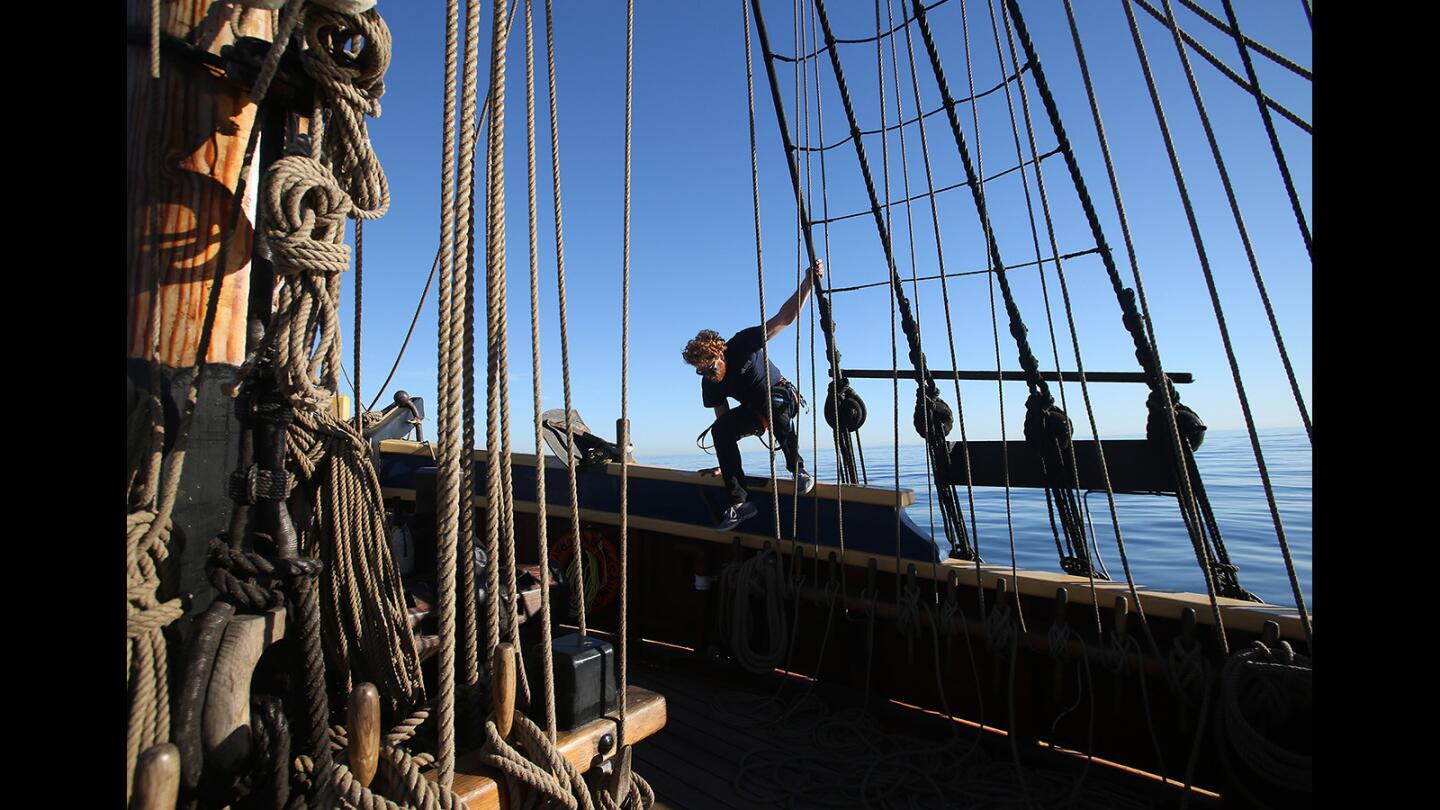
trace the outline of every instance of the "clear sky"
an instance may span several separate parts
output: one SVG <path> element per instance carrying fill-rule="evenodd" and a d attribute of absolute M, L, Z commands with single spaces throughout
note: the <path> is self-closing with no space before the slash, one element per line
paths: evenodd
<path fill-rule="evenodd" d="M 741 2 L 672 3 L 637 0 L 635 9 L 629 409 L 638 457 L 685 452 L 713 416 L 700 403 L 698 379 L 679 357 L 685 342 L 703 327 L 728 335 L 759 321 Z M 576 405 L 594 430 L 612 436 L 620 408 L 620 322 L 625 40 L 625 3 L 556 0 L 555 19 L 571 368 Z M 1165 367 L 1197 376 L 1180 394 L 1215 429 L 1239 428 L 1244 422 L 1208 294 L 1120 0 L 1074 0 L 1086 55 L 1095 83 Z M 395 40 L 381 116 L 368 126 L 391 186 L 391 210 L 365 229 L 363 398 L 372 399 L 394 360 L 425 283 L 439 240 L 444 52 L 444 3 L 380 3 Z M 1138 21 L 1197 213 L 1255 419 L 1260 427 L 1298 426 L 1298 414 L 1170 33 L 1137 6 Z M 1193 51 L 1189 54 L 1307 405 L 1311 410 L 1312 270 L 1254 101 Z M 523 0 L 507 54 L 506 159 L 512 442 L 522 452 L 533 448 L 525 178 Z M 1022 8 L 1127 286 L 1133 282 L 1061 0 L 1022 0 Z M 756 39 L 754 68 L 766 305 L 771 315 L 796 288 L 796 208 Z M 883 281 L 888 277 L 852 145 L 825 153 L 826 198 L 831 215 L 868 212 L 830 226 L 827 280 L 839 287 Z M 1086 370 L 1139 371 L 1102 263 L 1094 254 L 1063 262 Z M 544 3 L 535 8 L 543 408 L 563 404 L 544 83 Z M 1002 74 L 991 22 L 1001 0 L 949 0 L 928 13 L 953 94 L 967 96 L 965 14 L 975 89 L 993 88 Z M 891 294 L 880 286 L 833 296 L 837 343 L 848 368 L 891 367 Z M 959 369 L 996 368 L 990 284 L 982 273 L 950 279 L 948 296 Z M 1309 69 L 1312 34 L 1300 1 L 1235 3 L 1244 33 Z M 821 57 L 819 115 L 813 72 L 797 106 L 793 64 L 777 63 L 787 114 L 806 143 L 803 109 L 809 104 L 810 143 L 836 143 L 848 132 L 830 64 Z M 383 407 L 397 386 L 427 400 L 426 438 L 435 438 L 437 280 Z M 971 193 L 962 187 L 938 195 L 946 267 L 953 274 L 987 266 Z M 823 343 L 806 312 L 771 345 L 775 361 L 817 407 L 824 397 Z M 1005 264 L 1035 261 L 1020 172 L 985 186 Z M 1061 255 L 1095 246 L 1059 155 L 1041 162 Z M 1091 384 L 1101 437 L 1135 436 L 1144 431 L 1146 388 L 1138 384 Z M 1018 164 L 1006 95 L 996 91 L 978 101 L 980 154 L 987 177 Z M 1039 274 L 1032 266 L 1008 273 L 1034 350 L 1046 370 L 1056 367 Z M 879 127 L 875 44 L 838 45 L 862 130 Z M 951 369 L 940 283 L 926 280 L 906 290 L 921 317 L 924 349 L 932 369 Z M 1311 83 L 1257 56 L 1261 87 L 1289 110 L 1311 121 Z M 967 382 L 961 388 L 970 439 L 1000 437 L 997 385 Z M 1311 136 L 1277 115 L 1275 127 L 1311 224 Z M 944 113 L 924 120 L 937 188 L 965 179 Z M 858 380 L 870 414 L 862 435 L 867 448 L 892 444 L 892 384 Z M 832 0 L 826 6 L 839 39 L 875 36 L 875 4 Z M 1182 25 L 1237 73 L 1245 73 L 1233 40 L 1175 2 Z M 912 205 L 914 271 L 924 277 L 938 268 L 928 204 Z M 1061 369 L 1076 368 L 1053 263 L 1044 270 Z M 776 51 L 794 53 L 793 3 L 764 2 L 767 26 Z M 926 190 L 918 128 L 905 127 L 904 157 L 912 196 Z M 912 28 L 922 108 L 936 110 L 940 97 L 917 29 Z M 905 205 L 890 209 L 898 269 L 909 278 L 912 252 Z M 915 115 L 904 32 L 895 37 L 903 115 Z M 887 134 L 890 198 L 905 198 L 900 138 Z M 1025 386 L 1005 385 L 1005 430 L 1019 439 Z M 910 424 L 915 383 L 900 381 L 900 443 L 919 442 Z M 1056 145 L 1033 84 L 1026 80 L 1041 153 Z M 898 118 L 888 39 L 884 40 L 885 121 Z M 998 351 L 1005 370 L 1020 368 L 1001 306 Z M 354 274 L 344 278 L 345 358 L 350 365 Z M 1079 435 L 1089 435 L 1078 383 L 1064 390 Z M 1026 171 L 1043 257 L 1051 256 L 1033 173 Z M 863 139 L 877 184 L 883 184 L 881 135 Z M 477 373 L 479 442 L 484 445 L 484 344 Z M 813 211 L 821 216 L 819 157 L 810 166 Z M 490 27 L 488 2 L 482 13 L 482 94 Z M 959 116 L 974 154 L 975 119 L 966 103 Z M 1023 155 L 1029 156 L 1018 92 L 1011 86 Z M 899 368 L 908 368 L 903 335 L 896 330 Z M 811 398 L 813 334 L 819 380 Z M 941 382 L 943 398 L 955 406 L 955 386 Z M 1215 16 L 1225 17 L 1219 0 L 1201 0 Z M 896 25 L 909 4 L 891 0 Z M 483 333 L 483 250 L 479 333 Z"/>

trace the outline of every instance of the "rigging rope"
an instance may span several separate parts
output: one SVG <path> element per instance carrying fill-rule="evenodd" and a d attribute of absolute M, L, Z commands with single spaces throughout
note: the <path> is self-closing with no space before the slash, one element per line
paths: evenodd
<path fill-rule="evenodd" d="M 1178 394 L 1160 366 L 1159 356 L 1128 229 L 1121 206 L 1121 225 L 1136 276 L 1144 327 L 1149 337 L 1141 330 L 1141 313 L 1135 310 L 1135 293 L 1123 287 L 1108 249 L 1101 252 L 1111 283 L 1124 314 L 1123 321 L 1136 347 L 1136 356 L 1146 373 L 1151 389 L 1147 430 L 1153 444 L 1164 446 L 1161 433 L 1168 425 L 1175 462 L 1175 477 L 1179 485 L 1181 513 L 1207 582 L 1207 591 L 1212 590 L 1211 575 L 1220 576 L 1222 592 L 1227 596 L 1246 597 L 1224 555 L 1223 540 L 1212 520 L 1201 521 L 1196 508 L 1208 518 L 1209 507 L 1193 461 L 1193 449 L 1203 437 L 1203 424 L 1191 410 L 1178 404 Z M 1033 46 L 1016 8 L 1010 3 L 1009 9 L 1026 54 L 1035 65 L 1034 76 L 1084 209 L 1098 246 L 1105 244 L 1094 209 L 1071 151 L 1041 67 L 1035 59 Z M 1117 202 L 1119 197 L 1110 160 L 1082 53 L 1081 65 L 1106 160 Z M 1186 424 L 1186 442 L 1180 440 L 1180 422 Z M 1072 35 L 1079 50 L 1079 38 L 1071 18 Z M 1130 579 L 1123 544 L 1119 548 Z M 1212 547 L 1217 560 L 1216 566 L 1209 562 Z M 1218 613 L 1212 594 L 1212 609 Z"/>
<path fill-rule="evenodd" d="M 538 560 L 541 582 L 541 605 L 540 618 L 543 689 L 546 734 L 552 743 L 556 738 L 556 718 L 549 578 L 549 562 L 546 496 L 546 465 L 541 408 L 541 360 L 537 221 L 536 216 L 535 106 L 532 2 L 525 1 L 526 138 L 529 257 L 533 395 L 533 411 L 535 430 L 537 528 L 536 532 Z"/>
<path fill-rule="evenodd" d="M 865 150 L 858 133 L 859 129 L 849 92 L 837 53 L 831 48 L 830 61 L 850 128 L 855 149 L 892 281 L 892 289 L 899 308 L 902 327 L 906 336 L 910 362 L 917 372 L 917 397 L 914 421 L 918 432 L 926 441 L 928 453 L 939 478 L 948 479 L 949 457 L 944 438 L 952 426 L 953 417 L 949 408 L 940 397 L 927 365 L 919 339 L 919 327 L 913 315 L 895 264 L 889 229 L 881 215 L 880 206 Z M 953 525 L 962 525 L 958 505 L 952 488 L 942 488 L 939 493 L 943 509 L 950 511 Z M 819 20 L 827 42 L 833 42 L 834 38 L 823 1 L 816 3 Z M 963 536 L 953 542 L 959 554 L 966 559 L 972 559 L 974 554 Z"/>
<path fill-rule="evenodd" d="M 1298 609 L 1301 614 L 1308 641 L 1310 637 L 1309 618 L 1261 449 L 1224 320 L 1218 295 L 1207 264 L 1202 255 L 1202 265 L 1225 344 L 1265 493 Z M 1291 386 L 1309 434 L 1310 423 L 1272 310 L 1259 270 L 1218 145 L 1189 62 L 1177 37 L 1175 41 L 1195 103 L 1232 210 L 1251 269 L 1266 309 Z M 1207 521 L 1214 523 L 1207 500 L 1201 502 Z M 1288 182 L 1289 176 L 1281 158 L 1282 173 Z M 1194 234 L 1198 248 L 1201 243 L 1197 229 Z M 1171 12 L 1169 0 L 1165 0 L 1167 13 Z M 1228 565 L 1229 559 L 1221 555 L 1221 562 Z M 1269 128 L 1273 143 L 1278 148 L 1278 143 L 1273 140 L 1273 128 Z M 1227 1 L 1227 12 L 1233 14 L 1233 10 Z M 1298 200 L 1293 198 L 1293 187 L 1290 192 L 1298 210 Z"/>
<path fill-rule="evenodd" d="M 879 134 L 883 132 L 896 131 L 943 112 L 944 106 L 938 106 L 931 110 L 918 114 L 914 117 L 893 124 L 859 132 L 862 136 Z M 1016 73 L 1005 77 L 998 83 L 987 89 L 974 94 L 974 99 L 982 98 L 1000 90 L 1008 83 L 1016 80 L 1029 66 L 1022 66 Z M 832 144 L 813 147 L 802 145 L 796 147 L 797 151 L 804 153 L 827 151 L 837 148 L 851 141 L 853 136 L 847 134 L 844 138 Z M 966 103 L 972 100 L 971 97 L 956 99 L 956 103 Z M 917 109 L 921 108 L 917 101 Z"/>
<path fill-rule="evenodd" d="M 836 466 L 836 482 L 841 483 L 857 481 L 853 454 L 849 453 L 851 432 L 841 428 L 842 424 L 854 426 L 855 447 L 859 447 L 858 429 L 865 419 L 864 402 L 857 396 L 841 397 L 838 403 L 834 397 L 826 397 L 826 422 L 831 427 Z M 836 530 L 840 560 L 845 557 L 844 508 L 844 487 L 838 485 L 835 489 L 836 509 Z M 811 61 L 815 92 L 817 141 L 824 141 L 822 95 L 818 62 Z M 828 178 L 824 151 L 820 155 L 821 214 L 828 219 Z M 839 374 L 839 356 L 831 336 L 826 335 L 826 346 L 830 373 L 833 381 Z M 822 224 L 822 238 L 825 266 L 831 269 L 833 284 L 834 270 L 831 260 L 828 224 Z M 813 223 L 808 221 L 805 208 L 797 203 L 797 219 L 801 221 L 800 236 L 810 239 Z M 812 298 L 812 320 L 811 333 L 812 347 L 814 340 L 814 313 L 817 306 L 821 307 L 821 332 L 824 328 L 828 299 L 818 303 Z M 850 619 L 847 584 L 842 576 L 840 584 L 842 594 L 841 607 L 846 620 Z M 809 11 L 811 42 L 817 41 L 818 37 L 814 6 L 811 2 Z M 819 515 L 815 509 L 816 565 L 819 566 Z M 846 416 L 852 417 L 849 422 L 842 423 L 836 405 L 849 406 Z M 807 153 L 806 195 L 811 193 L 810 161 Z M 814 389 L 816 378 L 812 349 L 812 400 L 816 399 Z M 763 30 L 763 22 L 757 7 L 757 32 Z M 783 115 L 783 107 L 777 103 L 778 114 Z M 861 459 L 861 474 L 865 473 L 862 452 Z M 842 390 L 854 392 L 848 385 Z M 812 412 L 812 432 L 815 417 Z M 806 133 L 808 138 L 808 109 Z"/>
<path fill-rule="evenodd" d="M 813 269 L 817 257 L 811 230 L 812 224 L 800 185 L 798 164 L 787 124 L 773 63 L 773 52 L 757 0 L 750 0 L 760 41 L 777 121 L 785 151 L 797 205 L 800 209 L 807 254 L 812 270 L 812 286 L 816 289 L 822 330 L 825 336 L 827 354 L 830 358 L 832 380 L 825 404 L 826 421 L 837 428 L 837 456 L 843 459 L 841 483 L 856 483 L 851 433 L 858 442 L 858 430 L 864 420 L 864 405 L 840 370 L 840 352 L 835 348 L 834 328 L 829 297 Z M 824 170 L 822 156 L 822 195 Z"/>
<path fill-rule="evenodd" d="M 750 41 L 749 15 L 745 0 L 739 0 L 742 12 L 747 90 L 748 135 L 749 139 L 756 256 L 759 318 L 762 340 L 762 368 L 760 372 L 765 377 L 766 405 L 765 428 L 768 440 L 769 477 L 771 486 L 774 536 L 778 550 L 781 538 L 779 499 L 775 461 L 776 438 L 774 428 L 773 394 L 770 375 L 768 371 L 768 333 L 764 291 L 764 277 L 761 232 L 760 199 L 758 185 L 758 162 L 754 120 L 753 63 Z"/>
<path fill-rule="evenodd" d="M 437 247 L 436 255 L 431 268 L 411 322 L 396 358 L 385 380 L 377 391 L 375 396 L 367 407 L 367 410 L 373 410 L 391 381 L 403 357 L 440 264 L 441 248 Z M 487 113 L 490 100 L 488 86 L 485 96 L 481 103 L 477 119 L 477 125 L 483 133 L 486 124 Z M 514 6 L 517 0 L 512 0 L 506 19 L 508 20 L 513 14 Z M 473 233 L 473 214 L 469 232 Z M 477 136 L 475 149 L 478 148 L 479 139 Z"/>
<path fill-rule="evenodd" d="M 1223 75 L 1267 107 L 1273 110 L 1293 123 L 1307 134 L 1313 134 L 1313 128 L 1311 124 L 1277 102 L 1260 92 L 1255 85 L 1248 82 L 1189 34 L 1169 22 L 1159 10 L 1143 0 L 1136 0 L 1139 6 L 1165 27 L 1177 29 L 1184 41 Z M 1308 75 L 1301 74 L 1303 78 L 1309 79 Z"/>
<path fill-rule="evenodd" d="M 454 237 L 456 206 L 455 181 L 457 169 L 455 114 L 456 94 L 456 56 L 458 33 L 458 0 L 448 0 L 446 20 L 446 63 L 443 123 L 441 241 L 441 278 L 438 313 L 438 373 L 437 442 L 437 608 L 441 645 L 437 670 L 438 692 L 437 719 L 439 784 L 447 789 L 453 785 L 455 751 L 454 639 L 455 635 L 455 574 L 459 500 L 459 411 L 454 382 L 461 376 L 458 340 L 455 334 L 455 297 L 464 295 L 464 276 L 455 272 Z M 467 68 L 474 71 L 473 60 Z M 487 600 L 487 611 L 493 600 Z"/>
<path fill-rule="evenodd" d="M 966 141 L 953 107 L 947 107 L 947 116 L 967 177 L 971 184 L 972 197 L 984 232 L 990 261 L 995 270 L 992 278 L 999 283 L 1009 322 L 1009 329 L 1016 343 L 1030 395 L 1027 400 L 1024 432 L 1027 441 L 1036 452 L 1047 480 L 1047 498 L 1052 498 L 1060 513 L 1060 529 L 1066 541 L 1068 554 L 1062 556 L 1062 567 L 1070 574 L 1083 575 L 1093 571 L 1087 547 L 1086 530 L 1078 509 L 1073 462 L 1065 456 L 1071 451 L 1073 430 L 1066 412 L 1056 405 L 1038 368 L 1038 362 L 1029 346 L 1024 325 L 1012 293 L 986 207 L 976 165 L 972 163 Z M 917 21 L 942 98 L 948 103 L 952 98 L 923 6 L 914 0 Z"/>
<path fill-rule="evenodd" d="M 563 392 L 565 413 L 567 460 L 571 533 L 570 538 L 574 545 L 575 582 L 581 587 L 571 587 L 572 608 L 577 615 L 579 635 L 583 638 L 587 635 L 587 620 L 583 553 L 579 514 L 578 492 L 571 384 L 568 345 L 568 323 L 562 207 L 560 185 L 559 136 L 555 68 L 554 30 L 551 0 L 546 0 L 547 76 L 549 94 L 552 192 L 554 209 L 557 279 L 561 348 Z"/>

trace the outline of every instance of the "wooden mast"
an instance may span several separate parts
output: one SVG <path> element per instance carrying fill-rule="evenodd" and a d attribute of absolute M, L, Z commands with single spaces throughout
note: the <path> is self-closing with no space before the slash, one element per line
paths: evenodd
<path fill-rule="evenodd" d="M 158 269 L 160 310 L 158 352 L 167 417 L 167 447 L 174 439 L 176 420 L 193 372 L 208 299 L 218 271 L 223 267 L 221 288 L 199 401 L 190 432 L 180 497 L 173 515 L 172 560 L 179 570 L 166 579 L 181 594 L 191 594 L 190 616 L 208 606 L 212 593 L 203 571 L 207 541 L 227 528 L 230 506 L 225 481 L 237 464 L 239 428 L 230 400 L 220 392 L 234 381 L 245 354 L 259 160 L 253 162 L 234 235 L 221 256 L 247 141 L 256 122 L 256 108 L 245 89 L 226 79 L 218 55 L 240 35 L 270 41 L 277 12 L 210 0 L 160 0 L 160 77 L 150 77 L 150 3 L 144 0 L 127 1 L 126 209 L 127 333 L 127 405 L 134 407 L 148 388 L 153 348 L 148 326 L 152 281 Z M 188 635 L 188 621 L 180 621 L 182 638 Z"/>

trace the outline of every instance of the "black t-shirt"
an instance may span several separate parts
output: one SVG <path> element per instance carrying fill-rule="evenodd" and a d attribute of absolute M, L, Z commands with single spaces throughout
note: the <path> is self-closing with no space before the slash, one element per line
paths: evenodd
<path fill-rule="evenodd" d="M 701 383 L 703 404 L 707 407 L 714 407 L 725 403 L 726 396 L 735 399 L 743 406 L 762 412 L 766 406 L 766 380 L 760 369 L 768 366 L 771 387 L 777 386 L 782 378 L 778 368 L 766 358 L 764 337 L 761 327 L 753 326 L 739 331 L 728 340 L 725 355 L 726 373 L 723 380 L 716 383 L 702 377 Z"/>

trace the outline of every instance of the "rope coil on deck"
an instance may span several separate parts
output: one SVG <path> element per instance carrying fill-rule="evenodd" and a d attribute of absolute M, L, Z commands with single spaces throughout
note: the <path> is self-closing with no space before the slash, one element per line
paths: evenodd
<path fill-rule="evenodd" d="M 720 617 L 722 637 L 729 640 L 731 653 L 739 664 L 751 672 L 766 674 L 781 664 L 787 648 L 788 631 L 785 617 L 784 584 L 772 551 L 764 551 L 742 562 L 729 564 L 721 572 L 720 589 L 724 597 Z M 750 622 L 752 606 L 751 598 L 763 599 L 764 620 L 767 633 L 767 648 L 758 651 L 752 643 Z"/>
<path fill-rule="evenodd" d="M 1220 674 L 1220 709 L 1217 715 L 1217 733 L 1248 771 L 1287 791 L 1309 793 L 1313 792 L 1313 769 L 1311 756 L 1288 749 L 1272 740 L 1266 733 L 1283 726 L 1295 712 L 1296 706 L 1305 705 L 1311 700 L 1311 663 L 1309 658 L 1294 655 L 1283 640 L 1274 649 L 1257 640 L 1249 647 L 1230 656 Z M 1227 756 L 1226 769 L 1234 769 Z"/>

